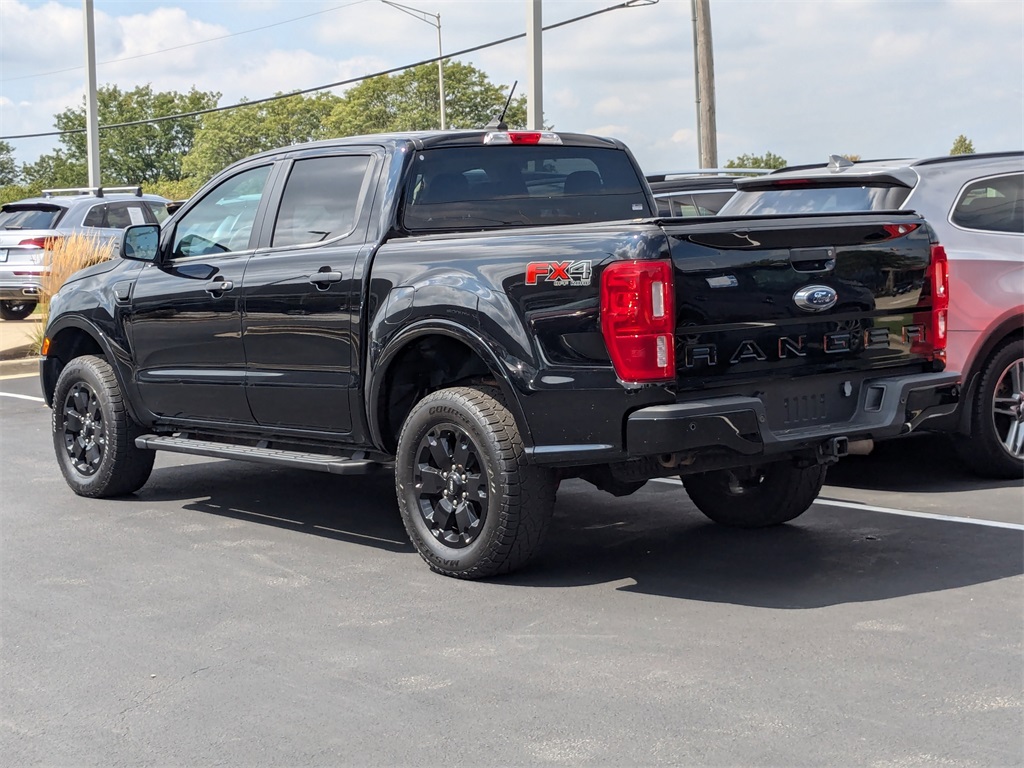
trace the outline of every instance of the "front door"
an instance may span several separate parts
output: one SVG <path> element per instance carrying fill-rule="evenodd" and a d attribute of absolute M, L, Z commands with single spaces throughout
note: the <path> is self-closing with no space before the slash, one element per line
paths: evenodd
<path fill-rule="evenodd" d="M 251 423 L 253 419 L 244 394 L 245 358 L 241 336 L 242 286 L 258 215 L 262 216 L 261 201 L 272 166 L 267 164 L 240 172 L 213 189 L 188 209 L 161 241 L 162 261 L 144 267 L 133 289 L 127 314 L 136 363 L 136 380 L 143 405 L 157 417 L 174 420 L 204 420 Z"/>

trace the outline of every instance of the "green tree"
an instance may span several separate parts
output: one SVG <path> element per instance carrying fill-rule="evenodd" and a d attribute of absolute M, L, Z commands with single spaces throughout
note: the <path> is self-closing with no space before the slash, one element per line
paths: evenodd
<path fill-rule="evenodd" d="M 155 92 L 148 84 L 126 92 L 113 85 L 100 86 L 97 95 L 97 117 L 101 129 L 99 134 L 101 183 L 114 185 L 154 182 L 160 179 L 176 180 L 182 178 L 181 161 L 190 148 L 200 123 L 199 117 L 187 117 L 155 123 L 103 129 L 103 126 L 146 120 L 207 109 L 215 106 L 220 94 L 192 89 L 186 94 L 175 92 Z M 55 125 L 61 131 L 81 131 L 60 136 L 61 148 L 23 169 L 29 181 L 39 181 L 45 186 L 81 186 L 87 183 L 87 148 L 85 104 L 65 110 L 55 116 Z"/>
<path fill-rule="evenodd" d="M 751 154 L 743 154 L 727 162 L 725 168 L 779 169 L 784 167 L 788 164 L 785 159 L 769 151 L 760 156 Z"/>
<path fill-rule="evenodd" d="M 16 184 L 20 178 L 20 174 L 13 156 L 13 147 L 8 142 L 0 141 L 0 186 L 6 186 Z"/>
<path fill-rule="evenodd" d="M 204 116 L 202 127 L 196 134 L 194 145 L 181 164 L 185 175 L 202 183 L 214 174 L 233 162 L 264 150 L 325 138 L 324 121 L 340 99 L 326 91 L 309 96 L 299 95 L 214 113 Z"/>
<path fill-rule="evenodd" d="M 331 135 L 344 136 L 381 132 L 439 129 L 440 123 L 438 76 L 436 64 L 426 64 L 392 75 L 368 79 L 348 91 L 334 109 L 324 124 Z M 490 82 L 485 73 L 470 64 L 446 61 L 444 65 L 444 78 L 447 128 L 458 129 L 481 128 L 501 112 L 508 97 L 508 88 Z M 511 127 L 523 127 L 526 123 L 526 97 L 520 96 L 513 99 L 505 116 L 505 122 Z"/>
<path fill-rule="evenodd" d="M 954 155 L 973 154 L 976 152 L 972 141 L 968 139 L 965 135 L 961 134 L 955 140 L 949 154 Z"/>

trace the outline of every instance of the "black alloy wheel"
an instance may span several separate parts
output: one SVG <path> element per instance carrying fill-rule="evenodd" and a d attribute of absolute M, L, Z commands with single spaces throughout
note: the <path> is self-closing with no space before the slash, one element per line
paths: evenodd
<path fill-rule="evenodd" d="M 454 387 L 429 394 L 413 406 L 403 426 L 397 448 L 395 466 L 396 495 L 403 523 L 414 547 L 433 571 L 456 578 L 475 579 L 513 571 L 525 563 L 540 547 L 552 516 L 557 483 L 555 472 L 530 462 L 517 424 L 497 389 L 486 387 Z"/>
<path fill-rule="evenodd" d="M 84 356 L 72 359 L 60 373 L 53 395 L 52 432 L 54 448 L 58 463 L 68 485 L 76 494 L 92 498 L 103 498 L 131 493 L 139 489 L 149 478 L 154 462 L 154 451 L 136 448 L 134 440 L 143 431 L 132 419 L 126 408 L 117 378 L 112 368 L 104 359 L 93 356 Z"/>
<path fill-rule="evenodd" d="M 427 528 L 436 540 L 447 547 L 461 548 L 472 544 L 481 533 L 488 508 L 488 481 L 480 459 L 480 450 L 465 431 L 453 424 L 442 424 L 434 427 L 420 439 L 413 479 L 417 491 L 419 512 Z"/>

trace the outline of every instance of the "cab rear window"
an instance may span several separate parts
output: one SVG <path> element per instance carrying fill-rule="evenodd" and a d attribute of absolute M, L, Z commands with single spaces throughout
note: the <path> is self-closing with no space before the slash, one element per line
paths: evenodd
<path fill-rule="evenodd" d="M 588 147 L 553 146 L 488 146 L 423 150 L 417 154 L 404 194 L 403 225 L 410 231 L 481 229 L 619 220 L 653 216 L 645 185 L 624 151 Z"/>

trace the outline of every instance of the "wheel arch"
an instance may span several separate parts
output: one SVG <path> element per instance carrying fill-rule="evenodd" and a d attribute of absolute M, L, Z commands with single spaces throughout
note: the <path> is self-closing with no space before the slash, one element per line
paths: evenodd
<path fill-rule="evenodd" d="M 61 319 L 47 327 L 46 336 L 49 342 L 40 365 L 41 385 L 47 405 L 52 406 L 52 400 L 57 381 L 63 368 L 74 358 L 86 355 L 93 355 L 105 359 L 111 366 L 123 391 L 126 384 L 124 372 L 118 358 L 110 344 L 108 336 L 82 317 L 69 317 Z"/>
<path fill-rule="evenodd" d="M 392 337 L 373 363 L 365 391 L 369 432 L 372 442 L 391 453 L 396 449 L 400 429 L 414 403 L 431 392 L 451 386 L 478 383 L 487 383 L 497 387 L 502 393 L 506 406 L 513 414 L 525 443 L 532 446 L 529 428 L 510 374 L 483 337 L 470 329 L 450 321 L 435 319 L 417 322 Z"/>
<path fill-rule="evenodd" d="M 961 402 L 970 403 L 974 399 L 983 368 L 994 352 L 1008 342 L 1024 339 L 1024 313 L 1017 309 L 988 332 L 972 361 L 968 371 L 963 372 L 964 391 Z M 961 407 L 957 431 L 969 435 L 972 429 L 972 407 Z"/>

